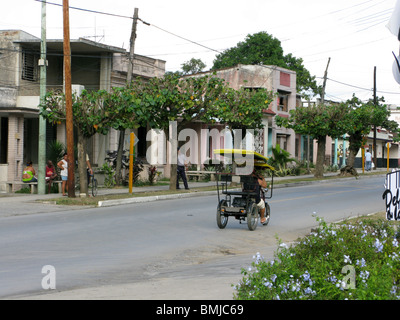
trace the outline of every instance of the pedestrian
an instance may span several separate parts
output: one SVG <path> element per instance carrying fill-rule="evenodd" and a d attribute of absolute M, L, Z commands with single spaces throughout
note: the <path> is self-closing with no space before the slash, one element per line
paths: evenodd
<path fill-rule="evenodd" d="M 64 153 L 63 158 L 63 159 L 58 162 L 57 165 L 61 170 L 62 188 L 62 192 L 63 196 L 66 196 L 67 185 L 68 175 L 68 157 L 67 153 Z"/>
<path fill-rule="evenodd" d="M 33 167 L 32 161 L 28 160 L 27 164 L 23 171 L 22 180 L 25 183 L 37 182 L 37 178 L 35 177 L 36 173 L 34 168 Z"/>
<path fill-rule="evenodd" d="M 93 171 L 90 163 L 90 159 L 88 154 L 86 152 L 86 156 L 87 172 L 87 183 L 89 186 L 90 182 L 90 178 L 93 174 Z"/>
<path fill-rule="evenodd" d="M 182 147 L 178 147 L 178 151 L 177 168 L 177 174 L 176 185 L 176 189 L 180 189 L 179 184 L 179 177 L 181 177 L 185 188 L 187 190 L 189 190 L 185 171 L 188 165 L 185 154 L 180 151 L 180 148 Z"/>
<path fill-rule="evenodd" d="M 46 182 L 48 185 L 48 192 L 50 195 L 51 191 L 51 186 L 53 181 L 57 176 L 57 174 L 54 166 L 51 160 L 48 160 L 47 163 L 45 171 L 45 178 Z"/>
<path fill-rule="evenodd" d="M 366 171 L 370 171 L 371 170 L 372 160 L 372 155 L 369 151 L 369 149 L 366 149 L 365 156 L 365 165 Z"/>

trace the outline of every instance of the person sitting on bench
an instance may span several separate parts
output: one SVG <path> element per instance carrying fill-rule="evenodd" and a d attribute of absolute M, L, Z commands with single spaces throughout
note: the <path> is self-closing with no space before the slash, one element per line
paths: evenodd
<path fill-rule="evenodd" d="M 22 180 L 24 183 L 28 183 L 37 182 L 37 178 L 35 177 L 36 173 L 34 167 L 33 169 L 32 161 L 28 161 L 27 164 L 27 165 L 23 171 Z"/>
<path fill-rule="evenodd" d="M 53 181 L 57 176 L 57 174 L 54 166 L 51 160 L 48 160 L 47 162 L 45 176 L 46 183 L 48 183 L 48 192 L 50 195 L 51 191 L 51 186 Z"/>

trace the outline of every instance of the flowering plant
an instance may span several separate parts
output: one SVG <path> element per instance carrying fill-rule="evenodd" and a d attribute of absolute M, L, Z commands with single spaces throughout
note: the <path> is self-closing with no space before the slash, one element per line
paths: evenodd
<path fill-rule="evenodd" d="M 348 300 L 400 299 L 400 257 L 399 236 L 388 220 L 363 220 L 359 222 L 327 225 L 322 219 L 317 218 L 320 226 L 311 233 L 291 246 L 281 243 L 272 261 L 266 261 L 258 252 L 251 267 L 242 270 L 243 278 L 235 287 L 234 298 L 239 299 L 252 299 L 271 300 L 275 299 L 330 300 Z M 350 269 L 352 272 L 343 272 Z"/>

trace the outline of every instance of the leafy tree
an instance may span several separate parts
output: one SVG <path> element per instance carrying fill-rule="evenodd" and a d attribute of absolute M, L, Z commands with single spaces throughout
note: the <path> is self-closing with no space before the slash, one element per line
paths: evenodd
<path fill-rule="evenodd" d="M 235 131 L 240 129 L 242 134 L 239 139 L 244 139 L 247 129 L 251 129 L 255 130 L 263 128 L 263 110 L 267 109 L 273 98 L 273 94 L 265 89 L 252 90 L 247 88 L 241 88 L 237 90 L 227 87 L 218 99 L 219 99 L 215 105 L 214 103 L 214 108 L 210 108 L 209 113 L 212 120 L 225 124 L 230 131 L 236 145 L 239 145 L 241 141 L 239 141 L 236 135 L 239 132 Z M 253 133 L 257 134 L 258 130 Z"/>
<path fill-rule="evenodd" d="M 107 124 L 111 121 L 115 114 L 107 106 L 107 102 L 108 93 L 103 90 L 96 92 L 91 92 L 84 90 L 80 96 L 73 94 L 73 102 L 72 107 L 73 111 L 74 125 L 77 129 L 78 139 L 77 148 L 78 146 L 78 167 L 80 178 L 80 188 L 82 193 L 87 193 L 86 164 L 86 153 L 85 151 L 86 139 L 92 136 L 97 132 L 104 134 L 108 133 L 109 127 Z M 65 122 L 66 118 L 65 95 L 57 92 L 49 92 L 40 107 L 40 114 L 47 120 L 52 123 L 58 123 Z"/>
<path fill-rule="evenodd" d="M 303 60 L 300 58 L 296 58 L 291 54 L 284 55 L 283 49 L 279 40 L 266 32 L 260 32 L 252 35 L 248 35 L 244 42 L 239 42 L 236 46 L 226 50 L 220 54 L 217 55 L 212 68 L 214 70 L 235 66 L 239 64 L 258 65 L 274 65 L 296 71 L 297 75 L 297 88 L 298 92 L 308 91 L 310 90 L 315 94 L 319 93 L 320 89 L 317 85 L 315 78 L 315 76 L 311 76 L 310 72 L 303 66 Z"/>
<path fill-rule="evenodd" d="M 125 136 L 125 130 L 140 127 L 141 125 L 145 126 L 148 118 L 148 113 L 143 108 L 140 98 L 138 98 L 137 93 L 132 90 L 129 85 L 122 87 L 113 87 L 111 93 L 108 95 L 107 106 L 113 112 L 114 116 L 112 120 L 107 124 L 111 127 L 119 132 L 119 135 L 116 164 L 116 184 L 120 185 L 122 178 L 121 174 L 122 166 L 123 147 Z"/>
<path fill-rule="evenodd" d="M 365 103 L 363 102 L 353 94 L 353 97 L 342 104 L 349 106 L 347 119 L 348 125 L 347 133 L 349 136 L 349 155 L 347 165 L 352 168 L 354 165 L 355 158 L 362 146 L 364 137 L 368 136 L 373 125 L 375 125 L 389 130 L 395 132 L 398 130 L 398 123 L 389 119 L 390 111 L 385 104 L 380 104 L 385 100 L 382 98 L 378 99 L 378 103 L 376 106 L 371 98 Z"/>
<path fill-rule="evenodd" d="M 183 71 L 183 75 L 187 75 L 194 74 L 201 72 L 206 66 L 206 65 L 201 59 L 197 59 L 193 58 L 192 59 L 186 62 L 181 65 Z"/>
<path fill-rule="evenodd" d="M 215 105 L 215 108 L 209 110 L 210 116 L 213 119 L 218 119 L 218 121 L 228 126 L 230 130 L 236 129 L 240 129 L 244 130 L 249 129 L 261 129 L 263 126 L 262 122 L 263 116 L 263 110 L 268 109 L 269 104 L 273 101 L 273 94 L 265 89 L 252 90 L 247 88 L 242 87 L 237 90 L 227 87 L 218 99 L 219 99 Z"/>
<path fill-rule="evenodd" d="M 333 138 L 338 138 L 347 132 L 348 126 L 346 119 L 348 112 L 348 107 L 343 104 L 339 105 L 321 105 L 309 107 L 299 107 L 290 111 L 289 119 L 278 116 L 274 117 L 278 126 L 292 129 L 297 133 L 305 135 L 309 135 L 316 139 L 318 144 L 317 158 L 315 176 L 318 178 L 323 176 L 323 167 L 325 154 L 326 136 L 330 136 Z"/>
<path fill-rule="evenodd" d="M 131 88 L 138 96 L 149 117 L 147 121 L 150 127 L 154 129 L 161 129 L 169 137 L 170 127 L 170 123 L 176 121 L 178 132 L 190 123 L 194 121 L 202 121 L 207 123 L 212 121 L 209 111 L 218 101 L 218 97 L 225 90 L 226 86 L 223 80 L 218 78 L 209 76 L 199 77 L 187 77 L 180 79 L 171 73 L 161 78 L 153 78 L 146 82 L 139 80 L 134 81 Z M 171 166 L 171 170 L 170 189 L 176 189 L 176 164 L 174 160 Z M 170 146 L 173 152 L 177 149 L 176 141 L 173 138 Z"/>
<path fill-rule="evenodd" d="M 262 128 L 262 110 L 266 108 L 272 100 L 272 96 L 265 90 L 253 91 L 244 89 L 236 90 L 230 88 L 224 80 L 211 75 L 200 77 L 185 77 L 180 79 L 169 73 L 162 78 L 153 78 L 146 82 L 139 80 L 133 82 L 131 90 L 137 94 L 149 117 L 147 121 L 151 128 L 163 130 L 169 137 L 170 121 L 176 121 L 178 132 L 194 121 L 209 123 L 221 122 L 235 129 L 256 128 Z M 171 164 L 171 172 L 170 189 L 176 189 L 176 164 Z M 176 150 L 177 146 L 171 144 L 171 150 Z"/>

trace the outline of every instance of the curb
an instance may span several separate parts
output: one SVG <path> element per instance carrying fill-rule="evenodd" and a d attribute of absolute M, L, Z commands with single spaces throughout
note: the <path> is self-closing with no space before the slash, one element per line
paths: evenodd
<path fill-rule="evenodd" d="M 99 201 L 98 203 L 98 207 L 107 207 L 125 204 L 142 203 L 143 203 L 162 200 L 169 200 L 174 199 L 187 198 L 197 196 L 204 196 L 217 194 L 217 191 L 208 191 L 200 192 L 202 191 L 198 192 L 195 192 L 178 194 L 166 195 L 152 196 L 132 198 L 127 199 L 109 200 Z"/>

